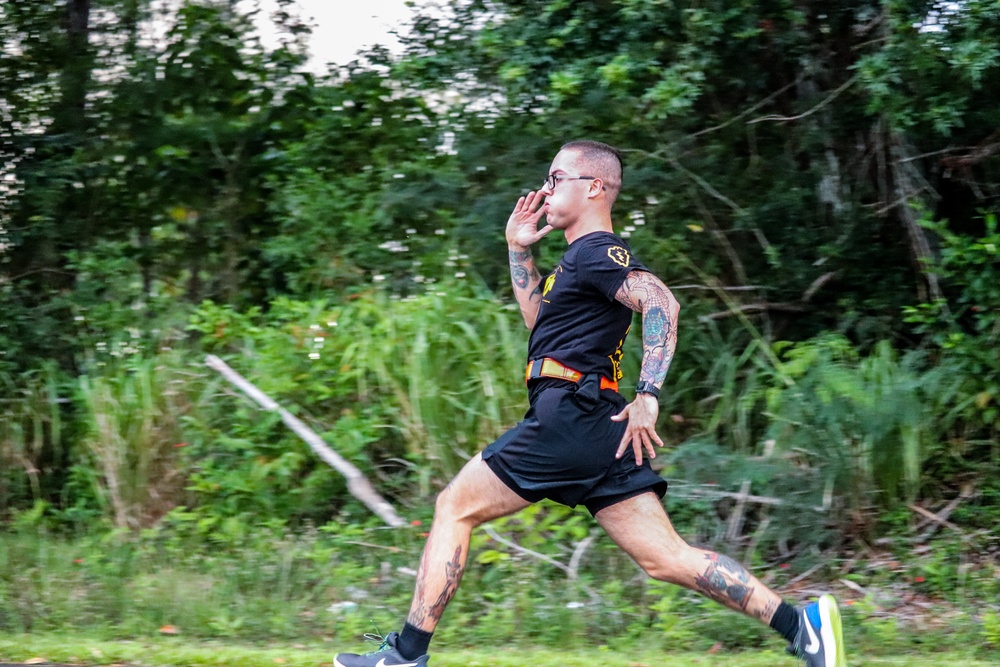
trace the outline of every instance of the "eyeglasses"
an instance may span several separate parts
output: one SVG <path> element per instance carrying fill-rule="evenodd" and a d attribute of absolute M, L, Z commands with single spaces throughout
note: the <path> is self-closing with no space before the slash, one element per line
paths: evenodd
<path fill-rule="evenodd" d="M 544 181 L 543 186 L 553 191 L 558 183 L 565 180 L 599 180 L 598 177 L 586 176 L 578 176 L 576 177 L 561 175 L 550 173 Z M 601 189 L 604 189 L 603 184 Z"/>

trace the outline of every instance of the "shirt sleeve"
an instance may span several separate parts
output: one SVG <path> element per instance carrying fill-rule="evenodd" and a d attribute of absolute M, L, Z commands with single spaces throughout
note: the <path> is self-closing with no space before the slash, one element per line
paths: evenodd
<path fill-rule="evenodd" d="M 611 238 L 587 246 L 581 249 L 580 262 L 584 270 L 580 272 L 589 283 L 593 285 L 610 300 L 614 300 L 616 294 L 630 272 L 634 270 L 648 270 L 643 264 L 634 257 L 630 248 L 624 243 Z"/>

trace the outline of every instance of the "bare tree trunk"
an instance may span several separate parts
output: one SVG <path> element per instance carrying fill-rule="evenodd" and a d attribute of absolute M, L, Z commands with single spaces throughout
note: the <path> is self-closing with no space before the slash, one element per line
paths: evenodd
<path fill-rule="evenodd" d="M 53 124 L 54 133 L 79 132 L 85 127 L 85 107 L 92 66 L 92 56 L 89 45 L 89 21 L 91 9 L 91 0 L 67 0 L 63 22 L 66 42 L 66 64 L 60 75 L 61 100 L 54 111 Z"/>
<path fill-rule="evenodd" d="M 913 152 L 903 136 L 889 128 L 884 120 L 878 124 L 886 159 L 884 183 L 882 192 L 883 202 L 880 213 L 886 214 L 895 211 L 906 232 L 911 256 L 915 269 L 923 281 L 917 285 L 918 296 L 923 301 L 942 299 L 943 295 L 938 278 L 929 268 L 929 262 L 935 258 L 926 233 L 921 225 L 917 209 L 928 210 L 927 199 L 940 199 L 938 194 L 920 172 L 913 159 Z"/>

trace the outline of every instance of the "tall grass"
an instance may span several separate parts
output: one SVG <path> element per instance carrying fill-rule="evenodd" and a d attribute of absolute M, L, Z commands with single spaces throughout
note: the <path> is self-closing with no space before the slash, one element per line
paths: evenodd
<path fill-rule="evenodd" d="M 156 358 L 131 358 L 115 369 L 100 375 L 84 375 L 79 378 L 78 396 L 84 410 L 86 430 L 81 443 L 92 465 L 97 494 L 114 525 L 120 528 L 134 529 L 150 524 L 175 506 L 178 492 L 184 485 L 183 471 L 177 464 L 177 446 L 182 443 L 181 419 L 190 407 L 174 365 L 177 361 L 171 356 L 164 355 Z"/>
<path fill-rule="evenodd" d="M 776 376 L 767 350 L 768 344 L 759 338 L 749 337 L 741 330 L 725 334 L 713 323 L 709 322 L 689 340 L 668 380 L 668 394 L 680 397 L 683 411 L 697 423 L 697 435 L 699 439 L 709 438 L 739 453 L 752 454 L 759 448 L 762 427 L 765 421 L 762 410 L 761 394 Z"/>
<path fill-rule="evenodd" d="M 395 424 L 405 440 L 408 452 L 434 463 L 443 473 L 453 474 L 466 460 L 520 417 L 524 407 L 523 369 L 527 335 L 523 329 L 514 333 L 515 319 L 510 310 L 493 299 L 461 297 L 434 292 L 407 299 L 370 301 L 340 320 L 351 340 L 344 348 L 341 365 L 366 369 L 357 375 L 359 396 L 364 397 L 373 391 L 391 397 L 397 408 Z"/>
<path fill-rule="evenodd" d="M 225 352 L 229 350 L 233 365 L 285 406 L 303 412 L 316 428 L 338 440 L 331 444 L 353 458 L 394 457 L 400 465 L 418 467 L 423 476 L 446 477 L 457 471 L 466 460 L 520 417 L 524 407 L 523 365 L 528 332 L 517 331 L 519 318 L 511 308 L 491 297 L 451 287 L 401 299 L 378 291 L 333 304 L 278 300 L 266 317 L 254 318 L 255 326 L 228 311 L 204 307 L 195 326 Z M 214 339 L 223 319 L 234 334 Z"/>
<path fill-rule="evenodd" d="M 190 540 L 178 524 L 131 534 L 118 533 L 69 541 L 20 529 L 0 535 L 0 635 L 59 633 L 88 638 L 147 640 L 167 630 L 180 645 L 207 639 L 229 642 L 327 642 L 332 652 L 354 649 L 374 624 L 384 631 L 397 630 L 408 609 L 413 587 L 412 568 L 424 543 L 417 529 L 389 531 L 330 523 L 318 529 L 298 530 L 261 526 L 238 551 Z M 631 654 L 639 645 L 666 653 L 783 646 L 769 629 L 688 591 L 651 581 L 603 534 L 597 535 L 578 565 L 578 579 L 570 582 L 563 571 L 476 532 L 464 582 L 434 640 L 438 651 L 465 646 L 545 647 L 562 648 L 570 644 Z M 875 594 L 844 609 L 854 655 L 918 651 L 949 646 L 987 652 L 995 636 L 992 621 L 978 616 L 996 597 L 995 566 L 964 570 L 965 591 L 948 605 L 937 602 L 926 618 L 916 618 L 911 609 L 888 619 Z M 497 530 L 564 564 L 569 560 L 561 525 L 544 506 L 518 526 L 516 519 Z M 860 582 L 871 591 L 914 592 L 898 573 L 881 567 Z M 768 572 L 769 583 L 791 600 L 802 600 L 812 593 L 781 587 L 796 575 L 796 570 Z M 946 559 L 956 566 L 964 559 L 953 553 Z"/>
<path fill-rule="evenodd" d="M 878 344 L 869 356 L 861 358 L 847 340 L 837 337 L 828 337 L 788 347 L 785 352 L 785 371 L 795 380 L 793 385 L 774 384 L 767 392 L 767 409 L 771 424 L 767 434 L 782 451 L 800 453 L 808 464 L 823 467 L 828 478 L 836 484 L 836 491 L 855 509 L 871 505 L 890 505 L 901 500 L 912 501 L 918 493 L 922 466 L 928 451 L 928 445 L 938 432 L 928 397 L 935 391 L 933 382 L 936 375 L 918 370 L 915 356 L 900 357 L 886 341 Z"/>
<path fill-rule="evenodd" d="M 60 375 L 54 363 L 47 363 L 37 370 L 28 372 L 18 377 L 0 376 L 0 508 L 6 507 L 15 500 L 41 502 L 45 495 L 43 471 L 59 461 L 65 455 L 63 406 Z"/>

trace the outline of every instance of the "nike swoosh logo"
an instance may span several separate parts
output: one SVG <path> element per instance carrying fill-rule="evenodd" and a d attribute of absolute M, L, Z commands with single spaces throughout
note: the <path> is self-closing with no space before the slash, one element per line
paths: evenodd
<path fill-rule="evenodd" d="M 374 667 L 418 667 L 418 663 L 414 662 L 410 663 L 395 663 L 390 666 L 386 664 L 386 658 L 382 658 Z"/>
<path fill-rule="evenodd" d="M 820 648 L 820 642 L 813 629 L 811 624 L 807 618 L 803 618 L 806 624 L 807 631 L 809 636 L 810 642 L 804 649 L 807 653 L 813 655 L 817 654 Z M 382 667 L 381 664 L 377 667 Z"/>

